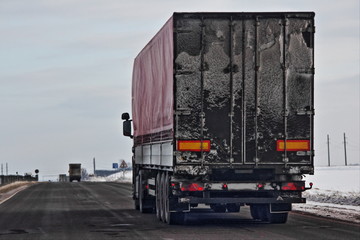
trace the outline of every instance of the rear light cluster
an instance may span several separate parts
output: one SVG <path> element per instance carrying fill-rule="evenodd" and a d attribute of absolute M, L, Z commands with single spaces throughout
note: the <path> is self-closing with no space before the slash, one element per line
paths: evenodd
<path fill-rule="evenodd" d="M 310 183 L 310 188 L 305 188 L 305 182 L 301 181 L 296 182 L 279 182 L 267 183 L 263 182 L 257 183 L 231 183 L 230 185 L 227 183 L 222 183 L 210 184 L 210 186 L 206 184 L 199 182 L 192 183 L 186 182 L 175 183 L 171 183 L 171 188 L 173 191 L 184 192 L 201 192 L 207 190 L 207 191 L 212 190 L 217 191 L 221 190 L 226 191 L 242 191 L 263 190 L 267 191 L 271 190 L 290 191 L 304 191 L 312 188 L 312 183 Z"/>
<path fill-rule="evenodd" d="M 288 182 L 286 183 L 282 183 L 281 188 L 281 190 L 288 191 L 301 191 L 305 190 L 305 186 L 304 182 Z"/>
<path fill-rule="evenodd" d="M 183 191 L 192 191 L 190 192 L 199 191 L 204 191 L 204 187 L 203 184 L 199 183 L 182 183 L 180 186 L 180 190 Z"/>

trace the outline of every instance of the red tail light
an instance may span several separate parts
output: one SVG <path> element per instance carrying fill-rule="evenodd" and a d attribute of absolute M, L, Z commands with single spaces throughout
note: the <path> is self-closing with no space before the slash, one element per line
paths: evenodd
<path fill-rule="evenodd" d="M 281 189 L 281 190 L 288 191 L 301 191 L 305 190 L 304 182 L 290 182 L 286 183 L 283 183 Z"/>
<path fill-rule="evenodd" d="M 196 183 L 191 183 L 189 184 L 181 184 L 181 188 L 180 186 L 181 191 L 204 191 L 204 188 L 202 184 Z"/>

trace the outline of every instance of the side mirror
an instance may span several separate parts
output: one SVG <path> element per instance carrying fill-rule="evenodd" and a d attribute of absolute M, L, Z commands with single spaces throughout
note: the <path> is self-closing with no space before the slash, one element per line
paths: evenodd
<path fill-rule="evenodd" d="M 126 120 L 123 123 L 123 135 L 126 136 L 130 137 L 130 138 L 134 137 L 132 136 L 131 121 L 133 121 L 128 119 L 130 119 L 130 115 L 127 113 L 123 113 L 121 118 L 123 119 L 121 120 Z"/>
<path fill-rule="evenodd" d="M 125 120 L 123 123 L 123 135 L 126 136 L 131 137 L 132 139 L 133 135 L 132 137 L 131 124 L 131 120 Z"/>
<path fill-rule="evenodd" d="M 130 119 L 129 113 L 123 113 L 121 118 L 123 119 L 121 120 L 126 120 L 126 121 Z"/>

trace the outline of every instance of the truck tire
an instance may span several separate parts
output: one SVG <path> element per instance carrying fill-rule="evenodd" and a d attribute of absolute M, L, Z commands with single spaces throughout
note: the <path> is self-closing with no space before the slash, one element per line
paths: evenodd
<path fill-rule="evenodd" d="M 170 212 L 170 177 L 167 171 L 165 174 L 163 185 L 164 191 L 164 208 L 165 222 L 170 225 L 180 224 L 184 224 L 185 220 L 185 214 L 181 212 Z"/>
<path fill-rule="evenodd" d="M 135 210 L 140 210 L 139 195 L 139 188 L 138 190 L 139 186 L 138 182 L 139 176 L 139 172 L 135 171 L 133 174 L 133 192 L 134 206 Z"/>
<path fill-rule="evenodd" d="M 140 210 L 139 200 L 137 199 L 135 199 L 134 202 L 134 206 L 135 210 Z"/>
<path fill-rule="evenodd" d="M 157 219 L 162 220 L 161 217 L 161 192 L 160 188 L 161 182 L 161 173 L 157 173 L 156 180 L 156 194 L 155 192 L 156 196 L 156 215 Z"/>
<path fill-rule="evenodd" d="M 283 224 L 287 222 L 288 214 L 288 212 L 284 213 L 270 213 L 269 220 L 270 223 L 279 224 Z"/>
<path fill-rule="evenodd" d="M 240 210 L 240 204 L 233 203 L 231 204 L 227 204 L 226 207 L 228 212 L 239 212 Z"/>
<path fill-rule="evenodd" d="M 266 216 L 266 220 L 270 222 L 270 223 L 279 224 L 283 224 L 287 222 L 288 214 L 288 212 L 272 213 L 270 210 L 270 204 L 266 205 L 265 206 Z"/>
<path fill-rule="evenodd" d="M 251 205 L 250 208 L 251 215 L 255 221 L 256 220 L 259 219 L 259 220 L 264 221 L 268 221 L 268 216 L 270 212 L 268 208 L 266 207 L 269 205 L 265 204 L 253 204 L 255 205 Z"/>
<path fill-rule="evenodd" d="M 161 177 L 159 187 L 160 185 L 160 199 L 161 197 L 160 202 L 160 216 L 162 221 L 165 222 L 165 194 L 164 192 L 165 188 L 164 190 L 165 173 L 161 173 Z"/>
<path fill-rule="evenodd" d="M 210 206 L 213 211 L 217 213 L 222 213 L 226 212 L 226 205 L 224 204 L 211 204 Z"/>
<path fill-rule="evenodd" d="M 153 208 L 146 205 L 146 197 L 144 193 L 145 188 L 144 187 L 143 181 L 144 179 L 144 175 L 143 171 L 139 171 L 139 185 L 138 189 L 139 193 L 138 192 L 139 202 L 139 209 L 141 213 L 152 213 L 153 209 Z"/>
<path fill-rule="evenodd" d="M 257 205 L 250 205 L 250 212 L 253 219 L 256 220 L 260 219 L 259 210 Z"/>
<path fill-rule="evenodd" d="M 250 211 L 253 218 L 254 220 L 259 219 L 262 221 L 271 223 L 278 224 L 286 223 L 287 221 L 288 216 L 288 212 L 272 213 L 270 210 L 270 204 L 256 204 L 250 206 Z"/>

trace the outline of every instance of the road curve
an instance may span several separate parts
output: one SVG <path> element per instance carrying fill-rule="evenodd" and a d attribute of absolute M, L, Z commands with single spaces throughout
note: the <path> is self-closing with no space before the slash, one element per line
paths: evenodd
<path fill-rule="evenodd" d="M 208 240 L 215 239 L 247 239 L 251 240 L 268 239 L 318 239 L 360 239 L 360 225 L 295 213 L 291 213 L 287 224 L 270 224 L 253 221 L 250 216 L 248 207 L 242 208 L 240 213 L 232 214 L 213 213 L 206 209 L 199 209 L 187 215 L 187 223 L 183 226 L 170 226 L 158 221 L 154 214 L 142 214 L 135 210 L 131 198 L 131 185 L 122 183 L 97 183 L 83 182 L 81 183 L 42 183 L 31 186 L 0 205 L 0 239 L 24 239 L 28 240 L 37 239 L 90 239 L 161 239 L 165 240 L 176 239 L 204 239 Z"/>

